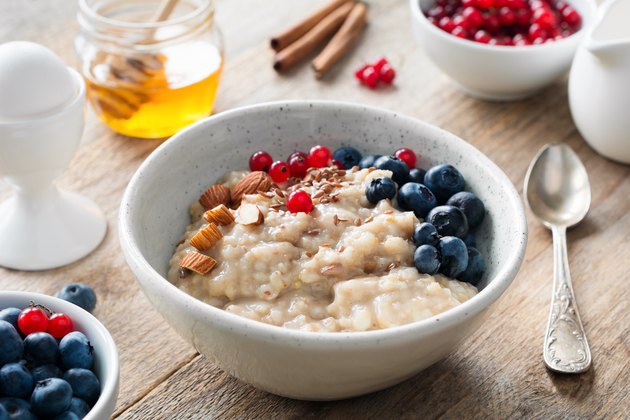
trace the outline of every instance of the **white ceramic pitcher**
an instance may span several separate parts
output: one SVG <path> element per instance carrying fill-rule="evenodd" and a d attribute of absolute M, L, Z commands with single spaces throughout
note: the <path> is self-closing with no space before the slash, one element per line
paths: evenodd
<path fill-rule="evenodd" d="M 613 160 L 630 164 L 630 0 L 607 0 L 600 9 L 598 22 L 587 34 L 573 61 L 569 82 L 569 102 L 572 115 L 578 129 L 589 145 L 599 153 Z"/>

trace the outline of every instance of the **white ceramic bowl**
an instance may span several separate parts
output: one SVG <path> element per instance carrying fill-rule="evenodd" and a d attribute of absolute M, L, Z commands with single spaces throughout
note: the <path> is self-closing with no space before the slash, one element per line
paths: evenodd
<path fill-rule="evenodd" d="M 263 104 L 224 112 L 191 126 L 164 143 L 141 165 L 125 192 L 120 211 L 120 240 L 126 259 L 147 297 L 173 327 L 200 352 L 231 374 L 263 390 L 293 398 L 319 400 L 346 398 L 384 388 L 404 380 L 447 355 L 481 324 L 489 306 L 505 291 L 518 271 L 526 247 L 527 229 L 521 200 L 507 176 L 484 155 L 464 141 L 445 131 L 417 120 L 384 110 L 346 103 L 293 101 Z M 188 208 L 206 188 L 227 171 L 246 168 L 250 154 L 263 148 L 275 156 L 286 156 L 294 150 L 307 150 L 318 142 L 334 149 L 342 145 L 352 145 L 365 153 L 389 153 L 402 146 L 410 147 L 422 155 L 421 163 L 425 166 L 448 162 L 458 167 L 468 181 L 468 187 L 484 201 L 489 212 L 478 232 L 478 242 L 485 257 L 488 269 L 479 294 L 456 308 L 421 322 L 378 331 L 338 333 L 315 333 L 286 329 L 243 318 L 206 304 L 181 291 L 165 279 L 169 260 L 186 227 L 190 223 Z"/>
<path fill-rule="evenodd" d="M 409 0 L 411 15 L 411 25 L 415 36 L 422 43 L 427 54 L 433 62 L 463 90 L 474 97 L 490 100 L 515 100 L 531 96 L 552 83 L 562 75 L 568 71 L 573 57 L 586 29 L 594 23 L 596 16 L 596 6 L 594 0 L 567 0 L 583 17 L 583 27 L 570 37 L 561 40 L 540 45 L 522 46 L 494 46 L 461 39 L 442 30 L 431 23 L 422 12 L 427 10 L 436 2 L 432 0 Z"/>
<path fill-rule="evenodd" d="M 92 315 L 78 306 L 58 298 L 37 293 L 23 292 L 9 292 L 1 291 L 0 296 L 0 310 L 9 307 L 26 308 L 31 301 L 45 306 L 53 311 L 67 314 L 73 321 L 75 329 L 84 333 L 94 348 L 95 362 L 95 372 L 101 384 L 101 393 L 99 399 L 84 419 L 89 420 L 99 420 L 108 419 L 114 411 L 119 389 L 119 362 L 117 349 L 113 339 L 105 327 Z"/>

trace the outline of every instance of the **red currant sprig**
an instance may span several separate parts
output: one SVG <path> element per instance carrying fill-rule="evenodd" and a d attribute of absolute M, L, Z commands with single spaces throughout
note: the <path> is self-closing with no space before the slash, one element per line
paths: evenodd
<path fill-rule="evenodd" d="M 22 310 L 18 317 L 18 326 L 21 332 L 26 336 L 33 333 L 40 332 L 47 332 L 55 338 L 60 339 L 69 333 L 73 331 L 74 327 L 71 319 L 68 315 L 61 313 L 53 313 L 47 308 L 42 305 L 31 302 L 30 307 Z"/>
<path fill-rule="evenodd" d="M 376 89 L 380 82 L 384 83 L 388 85 L 393 83 L 396 73 L 395 71 L 386 58 L 383 57 L 371 64 L 367 64 L 358 69 L 355 73 L 355 77 L 363 84 L 371 89 Z"/>

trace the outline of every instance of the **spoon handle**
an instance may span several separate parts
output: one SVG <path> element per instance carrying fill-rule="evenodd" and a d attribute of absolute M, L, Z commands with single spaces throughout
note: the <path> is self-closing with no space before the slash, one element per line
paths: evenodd
<path fill-rule="evenodd" d="M 545 339 L 543 353 L 546 366 L 551 370 L 562 373 L 580 373 L 588 370 L 591 364 L 591 354 L 587 340 L 580 318 L 571 281 L 567 254 L 566 233 L 566 227 L 552 226 L 554 262 L 553 283 L 553 289 L 551 307 Z"/>

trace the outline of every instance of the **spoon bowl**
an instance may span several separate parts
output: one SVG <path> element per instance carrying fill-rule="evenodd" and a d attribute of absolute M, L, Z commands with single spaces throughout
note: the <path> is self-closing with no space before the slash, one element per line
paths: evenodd
<path fill-rule="evenodd" d="M 568 227 L 575 225 L 585 217 L 589 209 L 591 200 L 591 191 L 587 173 L 581 161 L 575 152 L 568 146 L 564 144 L 549 144 L 540 150 L 530 166 L 526 177 L 525 196 L 527 203 L 534 214 L 543 224 L 549 228 L 553 225 Z"/>

